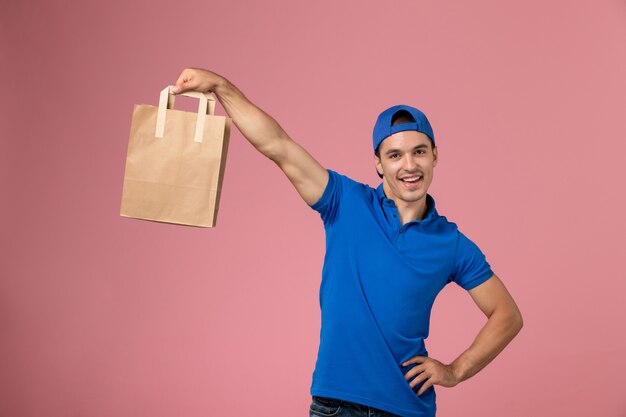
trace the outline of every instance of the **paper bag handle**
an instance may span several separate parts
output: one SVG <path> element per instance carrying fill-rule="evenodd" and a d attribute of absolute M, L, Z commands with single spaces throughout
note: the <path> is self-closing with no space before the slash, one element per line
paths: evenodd
<path fill-rule="evenodd" d="M 199 99 L 199 104 L 196 123 L 196 127 L 194 141 L 200 143 L 202 142 L 205 119 L 206 114 L 212 115 L 214 114 L 215 106 L 215 100 L 210 94 L 193 91 L 181 93 L 181 95 Z M 168 86 L 160 92 L 159 106 L 157 114 L 157 119 L 155 137 L 158 138 L 163 138 L 164 134 L 166 114 L 166 109 L 173 109 L 175 97 L 171 90 L 174 86 Z"/>

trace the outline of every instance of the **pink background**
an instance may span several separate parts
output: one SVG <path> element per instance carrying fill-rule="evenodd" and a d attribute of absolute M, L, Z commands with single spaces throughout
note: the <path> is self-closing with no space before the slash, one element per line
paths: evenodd
<path fill-rule="evenodd" d="M 439 416 L 527 417 L 626 416 L 623 389 L 626 347 L 624 331 L 626 276 L 617 263 L 624 260 L 626 200 L 622 170 L 626 148 L 626 4 L 622 1 L 396 1 L 392 2 L 198 1 L 1 1 L 0 5 L 0 69 L 2 77 L 0 164 L 2 233 L 0 239 L 0 417 L 71 416 L 306 416 L 319 333 L 318 293 L 324 249 L 322 221 L 299 197 L 280 171 L 233 130 L 217 229 L 205 230 L 145 222 L 118 217 L 132 108 L 135 103 L 157 104 L 159 90 L 174 81 L 185 66 L 205 67 L 227 76 L 324 165 L 374 186 L 378 181 L 372 160 L 371 131 L 376 115 L 390 105 L 407 102 L 427 112 L 437 135 L 440 157 L 431 189 L 440 210 L 480 246 L 522 309 L 526 325 L 518 337 L 487 369 L 453 389 L 438 388 Z M 485 319 L 466 293 L 452 284 L 441 293 L 433 312 L 429 352 L 447 363 L 469 346 Z M 196 101 L 181 97 L 178 108 L 193 110 Z"/>

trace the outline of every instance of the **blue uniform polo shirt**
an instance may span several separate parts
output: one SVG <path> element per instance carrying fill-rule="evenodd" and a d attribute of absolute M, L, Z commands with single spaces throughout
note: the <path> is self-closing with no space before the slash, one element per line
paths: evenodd
<path fill-rule="evenodd" d="M 416 364 L 403 368 L 402 363 L 416 355 L 428 355 L 424 341 L 428 337 L 431 308 L 437 295 L 446 284 L 454 282 L 469 291 L 494 275 L 481 250 L 457 229 L 457 225 L 437 213 L 433 196 L 427 195 L 427 214 L 423 220 L 416 220 L 402 225 L 394 202 L 384 195 L 382 184 L 375 189 L 328 169 L 329 179 L 321 199 L 310 207 L 320 213 L 325 228 L 326 248 L 319 297 L 321 312 L 320 344 L 311 387 L 311 395 L 341 399 L 373 407 L 406 417 L 433 417 L 436 411 L 434 386 L 417 397 L 419 385 L 412 390 L 403 375 Z"/>

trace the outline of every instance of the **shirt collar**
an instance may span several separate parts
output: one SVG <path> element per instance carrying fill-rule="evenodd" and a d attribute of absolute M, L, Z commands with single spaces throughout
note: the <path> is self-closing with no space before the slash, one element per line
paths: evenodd
<path fill-rule="evenodd" d="M 427 213 L 424 219 L 415 221 L 424 221 L 436 218 L 438 215 L 435 205 L 435 201 L 433 197 L 429 194 L 427 194 L 426 199 L 427 209 Z M 382 182 L 376 189 L 377 194 L 380 202 L 383 206 L 387 203 L 396 206 L 393 200 L 387 198 L 384 193 L 383 186 Z"/>

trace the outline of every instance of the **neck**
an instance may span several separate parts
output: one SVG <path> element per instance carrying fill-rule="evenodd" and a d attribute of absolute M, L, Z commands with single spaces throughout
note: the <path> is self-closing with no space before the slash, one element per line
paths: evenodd
<path fill-rule="evenodd" d="M 409 203 L 401 201 L 395 201 L 398 212 L 401 220 L 401 224 L 405 224 L 413 220 L 423 220 L 426 216 L 428 209 L 426 202 L 426 198 L 425 197 L 413 203 Z"/>
<path fill-rule="evenodd" d="M 412 202 L 408 202 L 396 198 L 392 198 L 397 208 L 401 223 L 403 225 L 413 220 L 422 220 L 425 218 L 428 211 L 428 206 L 426 202 L 426 193 L 423 197 L 416 201 Z M 386 189 L 386 185 L 383 183 L 383 190 L 385 195 L 387 196 L 391 194 Z"/>

